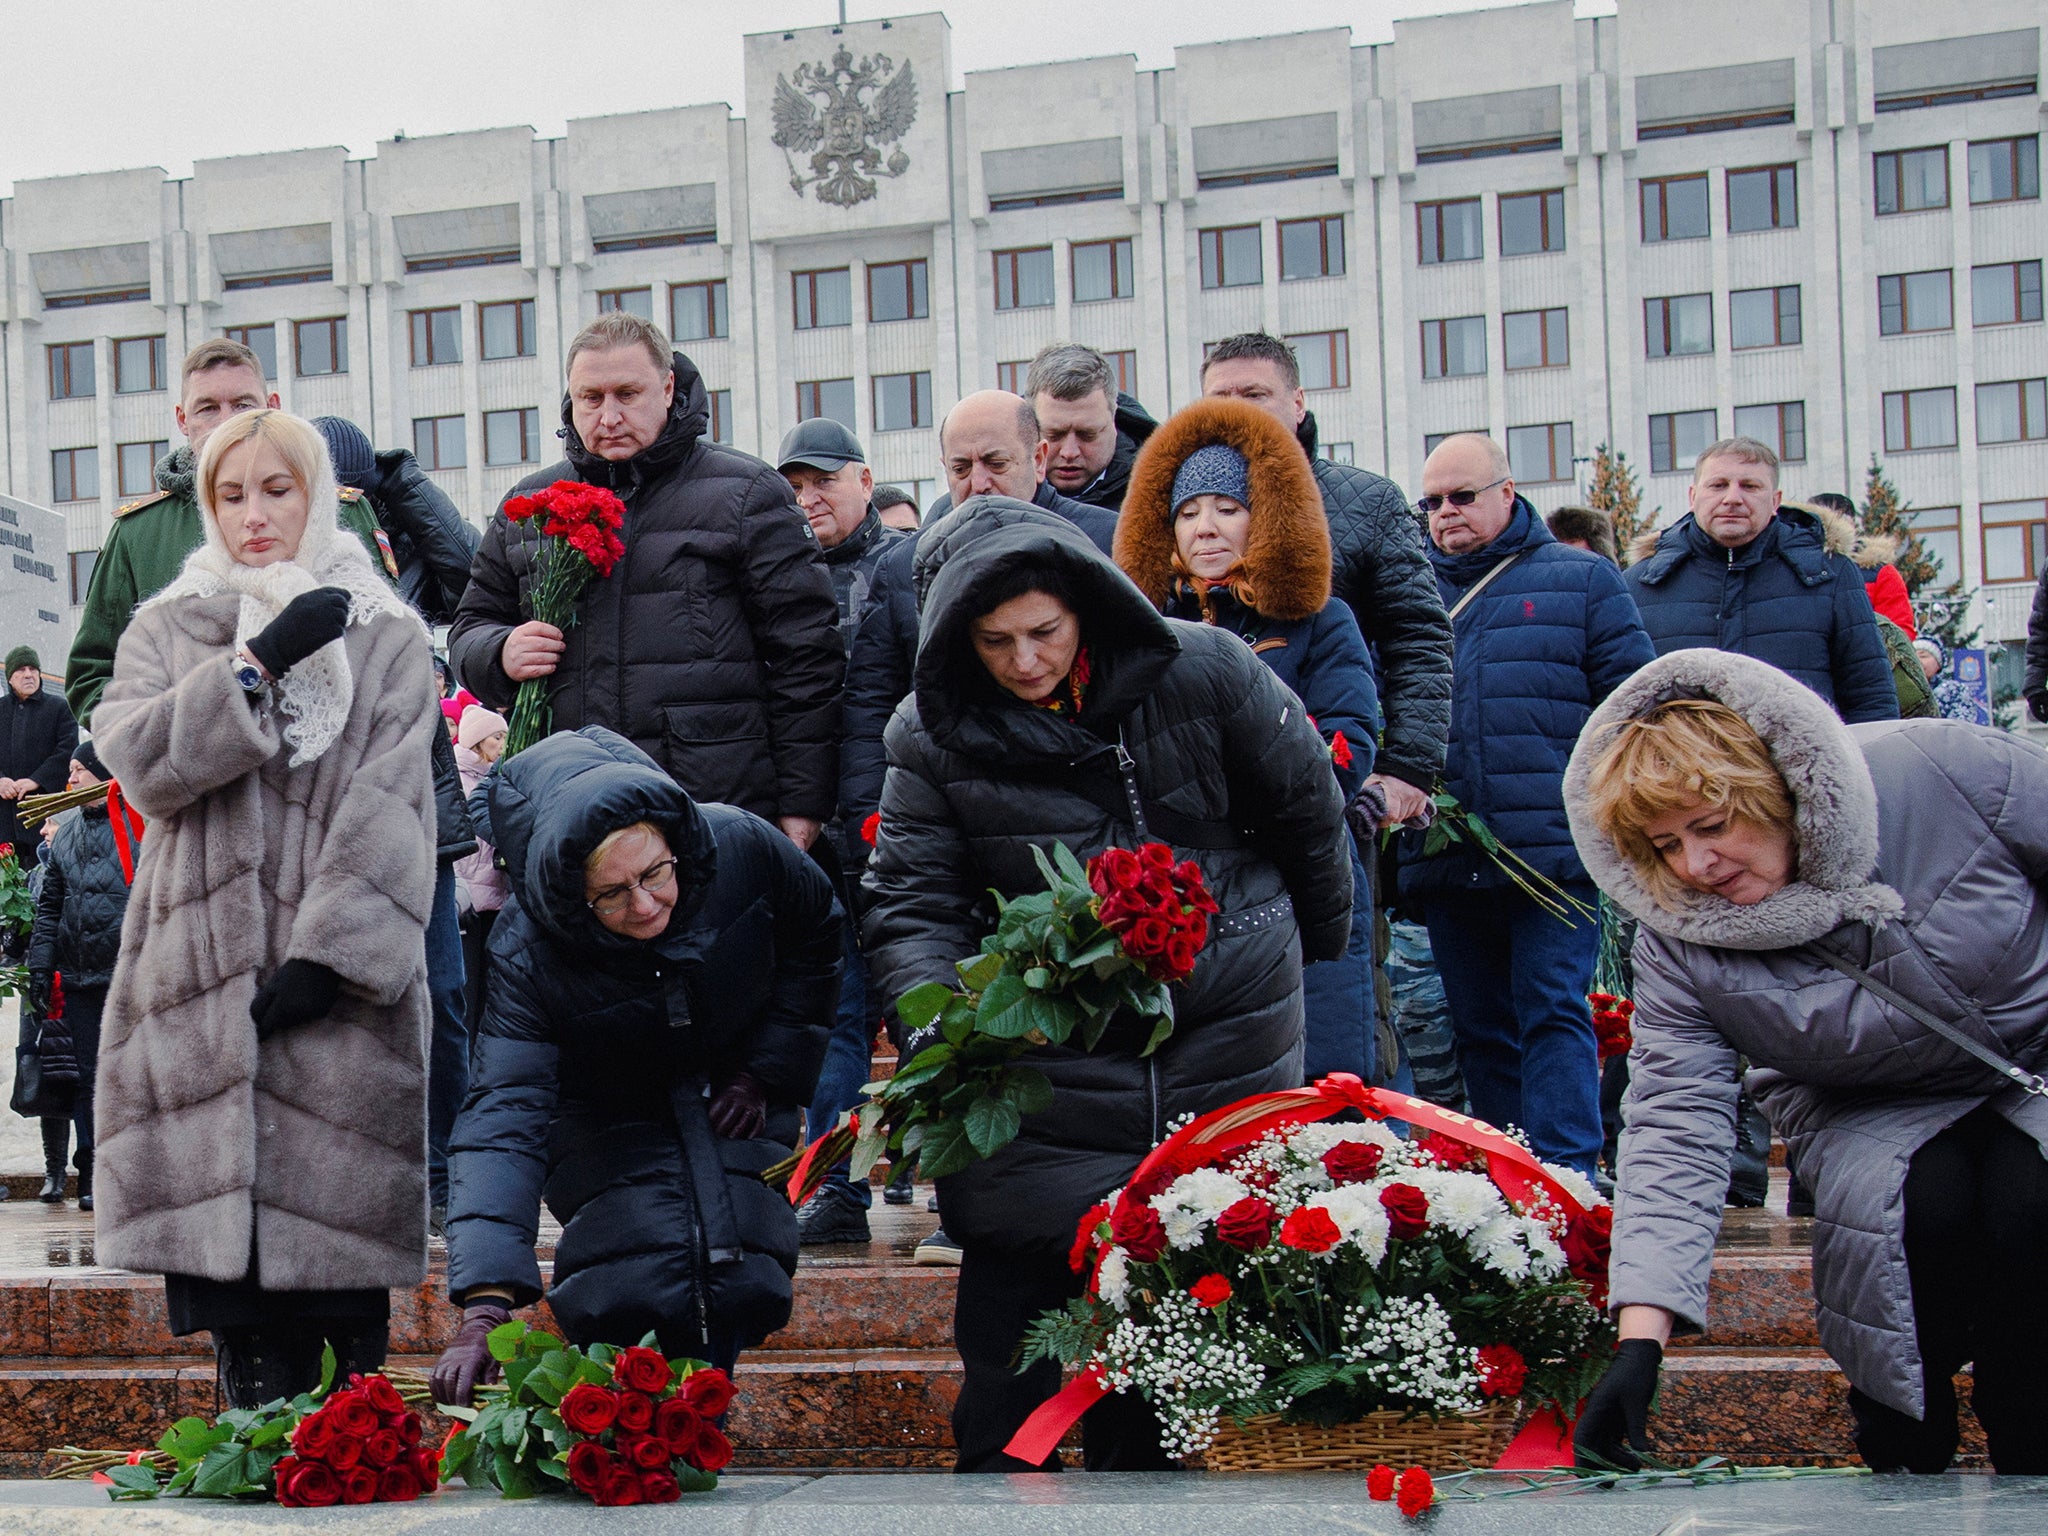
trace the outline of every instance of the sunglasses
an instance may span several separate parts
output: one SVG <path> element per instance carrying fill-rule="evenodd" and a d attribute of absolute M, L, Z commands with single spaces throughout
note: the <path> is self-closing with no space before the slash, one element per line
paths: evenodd
<path fill-rule="evenodd" d="M 1505 484 L 1509 477 L 1502 477 L 1484 486 L 1474 489 L 1464 489 L 1440 495 L 1424 495 L 1416 501 L 1416 508 L 1426 515 L 1433 513 L 1446 502 L 1460 508 L 1471 506 L 1480 494 L 1495 487 Z"/>

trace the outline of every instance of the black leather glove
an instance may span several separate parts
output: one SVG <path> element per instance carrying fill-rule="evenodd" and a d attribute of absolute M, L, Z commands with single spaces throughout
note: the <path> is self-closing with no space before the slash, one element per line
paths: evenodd
<path fill-rule="evenodd" d="M 342 587 L 321 587 L 293 599 L 271 623 L 245 643 L 249 652 L 274 679 L 283 677 L 294 665 L 343 635 L 348 615 L 350 596 Z"/>
<path fill-rule="evenodd" d="M 2036 721 L 2048 723 L 2048 690 L 2036 692 L 2028 698 L 2030 712 Z"/>
<path fill-rule="evenodd" d="M 480 1302 L 465 1307 L 461 1324 L 453 1341 L 438 1357 L 429 1380 L 434 1403 L 458 1406 L 471 1406 L 476 1386 L 497 1380 L 502 1368 L 490 1353 L 487 1335 L 510 1319 L 509 1309 L 497 1302 Z"/>
<path fill-rule="evenodd" d="M 259 988 L 249 1007 L 261 1041 L 281 1030 L 315 1021 L 329 1014 L 339 995 L 341 979 L 333 970 L 316 962 L 302 959 L 289 959 Z"/>
<path fill-rule="evenodd" d="M 749 1139 L 761 1135 L 765 1128 L 767 1106 L 764 1093 L 755 1079 L 742 1071 L 712 1097 L 708 1109 L 708 1117 L 715 1134 L 728 1139 Z"/>
<path fill-rule="evenodd" d="M 1632 1471 L 1642 1466 L 1640 1453 L 1648 1453 L 1647 1416 L 1658 1383 L 1663 1346 L 1651 1339 L 1629 1339 L 1618 1344 L 1615 1357 L 1586 1402 L 1574 1432 L 1575 1457 L 1582 1470 L 1601 1471 L 1618 1467 Z"/>
<path fill-rule="evenodd" d="M 28 1001 L 31 1010 L 38 1015 L 47 1015 L 52 999 L 52 985 L 51 972 L 33 972 L 29 978 Z"/>

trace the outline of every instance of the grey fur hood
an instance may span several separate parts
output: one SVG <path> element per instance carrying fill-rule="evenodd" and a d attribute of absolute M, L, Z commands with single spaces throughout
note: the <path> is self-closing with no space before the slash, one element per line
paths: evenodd
<path fill-rule="evenodd" d="M 1652 931 L 1672 939 L 1719 948 L 1764 951 L 1804 945 L 1854 921 L 1877 928 L 1902 915 L 1905 906 L 1897 890 L 1876 880 L 1879 846 L 1876 792 L 1869 769 L 1846 727 L 1817 694 L 1779 670 L 1749 657 L 1713 649 L 1684 649 L 1660 657 L 1617 688 L 1585 724 L 1564 775 L 1564 795 L 1574 841 L 1584 866 L 1604 892 Z M 1589 781 L 1593 766 L 1621 725 L 1674 698 L 1713 698 L 1736 710 L 1759 732 L 1792 793 L 1797 839 L 1797 879 L 1764 901 L 1745 907 L 1706 893 L 1685 892 L 1674 909 L 1660 902 L 1590 818 Z"/>

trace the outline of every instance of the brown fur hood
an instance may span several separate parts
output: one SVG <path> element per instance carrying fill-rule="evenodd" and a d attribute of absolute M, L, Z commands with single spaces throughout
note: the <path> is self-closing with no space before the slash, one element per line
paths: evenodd
<path fill-rule="evenodd" d="M 1172 486 L 1181 464 L 1199 449 L 1222 442 L 1243 454 L 1248 462 L 1250 530 L 1243 572 L 1257 595 L 1257 611 L 1273 619 L 1292 621 L 1313 616 L 1326 606 L 1331 597 L 1332 557 L 1328 523 L 1310 464 L 1298 443 L 1276 420 L 1258 408 L 1230 399 L 1204 398 L 1175 414 L 1154 432 L 1137 457 L 1115 535 L 1114 560 L 1157 607 L 1166 608 L 1180 579 L 1174 567 Z"/>
<path fill-rule="evenodd" d="M 1845 515 L 1824 507 L 1786 500 L 1780 508 L 1806 512 L 1822 525 L 1827 551 L 1850 557 L 1859 568 L 1866 570 L 1891 562 L 1896 558 L 1898 541 L 1888 536 L 1860 534 L 1852 520 Z M 1633 564 L 1654 555 L 1659 540 L 1666 529 L 1652 528 L 1638 535 L 1631 543 L 1629 564 Z"/>

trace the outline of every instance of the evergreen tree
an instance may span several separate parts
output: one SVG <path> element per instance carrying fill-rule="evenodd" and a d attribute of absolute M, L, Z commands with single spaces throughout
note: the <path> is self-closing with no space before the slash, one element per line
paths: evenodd
<path fill-rule="evenodd" d="M 1897 541 L 1897 552 L 1892 561 L 1906 583 L 1909 594 L 1917 600 L 1924 589 L 1930 588 L 1939 576 L 1939 568 L 1914 535 L 1909 518 L 1910 506 L 1884 472 L 1878 459 L 1873 455 L 1868 471 L 1859 528 L 1865 536 L 1891 537 Z"/>
<path fill-rule="evenodd" d="M 1640 488 L 1626 455 L 1602 443 L 1596 448 L 1592 488 L 1587 502 L 1594 509 L 1606 513 L 1612 521 L 1620 560 L 1625 567 L 1633 559 L 1632 545 L 1641 534 L 1656 527 L 1656 508 L 1645 514 L 1642 505 Z"/>

